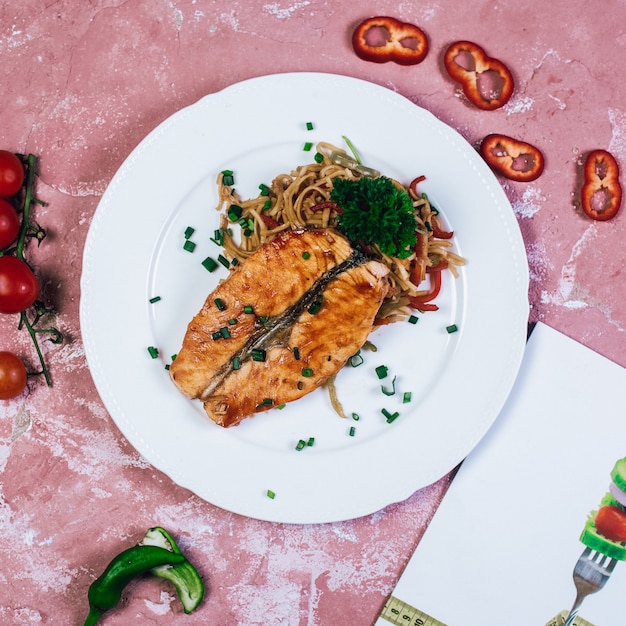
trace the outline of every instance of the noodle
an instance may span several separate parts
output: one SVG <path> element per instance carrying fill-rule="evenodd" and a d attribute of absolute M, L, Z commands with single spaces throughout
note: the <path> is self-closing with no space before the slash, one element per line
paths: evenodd
<path fill-rule="evenodd" d="M 337 225 L 336 217 L 330 197 L 335 177 L 357 180 L 367 175 L 379 176 L 378 172 L 359 164 L 342 150 L 328 143 L 320 142 L 317 146 L 316 162 L 296 167 L 292 172 L 276 175 L 268 189 L 263 189 L 256 198 L 242 199 L 231 186 L 223 184 L 224 173 L 219 173 L 217 180 L 219 201 L 216 209 L 221 212 L 220 228 L 225 256 L 231 261 L 238 262 L 245 260 L 260 246 L 284 230 L 307 228 L 331 228 Z M 416 218 L 418 244 L 415 251 L 406 259 L 399 259 L 383 254 L 375 244 L 371 246 L 373 254 L 390 269 L 391 288 L 377 315 L 377 323 L 388 323 L 408 318 L 413 309 L 410 303 L 410 297 L 423 297 L 429 290 L 419 289 L 431 270 L 440 266 L 448 269 L 454 277 L 458 277 L 458 268 L 465 264 L 465 260 L 451 249 L 453 245 L 449 238 L 438 238 L 435 233 L 440 231 L 438 211 L 432 207 L 425 194 L 418 194 L 414 187 L 406 188 L 396 181 L 392 182 L 405 189 L 412 199 Z M 241 233 L 237 241 L 231 230 L 233 220 L 241 226 Z M 242 211 L 236 220 L 229 219 L 229 210 L 236 207 Z"/>

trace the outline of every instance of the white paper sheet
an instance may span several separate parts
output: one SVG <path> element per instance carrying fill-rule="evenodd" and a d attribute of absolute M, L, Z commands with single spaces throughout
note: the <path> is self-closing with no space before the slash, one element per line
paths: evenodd
<path fill-rule="evenodd" d="M 542 626 L 571 605 L 576 595 L 571 572 L 584 546 L 578 540 L 589 512 L 596 508 L 607 490 L 614 461 L 626 456 L 626 370 L 543 324 L 538 324 L 530 337 L 520 374 L 510 397 L 494 426 L 463 464 L 393 592 L 394 596 L 449 626 Z M 626 562 L 619 564 L 603 590 L 585 600 L 578 615 L 596 626 L 617 626 L 626 623 Z M 375 626 L 384 626 L 389 622 L 379 619 Z"/>

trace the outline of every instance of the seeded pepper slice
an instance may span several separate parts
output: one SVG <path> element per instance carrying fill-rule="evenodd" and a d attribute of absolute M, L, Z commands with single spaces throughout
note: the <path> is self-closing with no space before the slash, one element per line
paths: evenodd
<path fill-rule="evenodd" d="M 496 172 L 509 179 L 520 182 L 529 182 L 535 180 L 542 174 L 544 167 L 544 158 L 542 152 L 536 147 L 526 142 L 505 135 L 493 133 L 486 136 L 482 141 L 480 147 L 480 154 L 490 167 Z"/>
<path fill-rule="evenodd" d="M 363 60 L 379 63 L 383 63 L 391 61 L 401 65 L 414 65 L 422 62 L 428 53 L 429 45 L 426 34 L 414 24 L 402 22 L 392 17 L 384 16 L 377 16 L 362 21 L 356 28 L 353 34 L 352 43 L 356 54 Z"/>
<path fill-rule="evenodd" d="M 581 202 L 584 212 L 593 219 L 600 221 L 606 221 L 615 216 L 621 206 L 622 190 L 619 179 L 619 166 L 612 154 L 607 151 L 599 149 L 589 153 L 584 163 L 584 181 L 581 192 Z"/>
<path fill-rule="evenodd" d="M 514 79 L 508 67 L 502 62 L 488 56 L 481 46 L 469 41 L 458 41 L 451 44 L 444 53 L 444 65 L 448 73 L 453 80 L 461 85 L 463 92 L 470 102 L 482 110 L 493 110 L 504 106 L 511 97 L 514 87 Z"/>

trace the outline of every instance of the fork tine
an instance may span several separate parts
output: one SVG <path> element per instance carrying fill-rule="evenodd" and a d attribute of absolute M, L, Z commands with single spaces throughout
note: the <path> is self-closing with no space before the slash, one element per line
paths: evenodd
<path fill-rule="evenodd" d="M 609 578 L 617 562 L 617 560 L 598 552 L 594 551 L 587 547 L 583 551 L 575 565 L 573 573 L 573 578 L 576 589 L 576 599 L 565 622 L 564 626 L 571 626 L 578 612 L 579 607 L 587 596 L 602 589 Z"/>

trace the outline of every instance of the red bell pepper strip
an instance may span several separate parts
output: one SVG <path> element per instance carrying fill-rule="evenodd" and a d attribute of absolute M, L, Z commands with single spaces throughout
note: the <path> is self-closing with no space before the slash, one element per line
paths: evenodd
<path fill-rule="evenodd" d="M 542 152 L 533 145 L 505 135 L 493 133 L 488 135 L 482 140 L 479 151 L 481 155 L 492 170 L 511 180 L 519 182 L 529 182 L 535 180 L 542 174 L 544 167 L 544 158 Z"/>
<path fill-rule="evenodd" d="M 444 53 L 444 65 L 448 73 L 453 80 L 461 85 L 463 92 L 470 102 L 482 110 L 491 110 L 499 108 L 508 102 L 513 92 L 514 86 L 514 80 L 512 74 L 505 64 L 496 59 L 489 57 L 481 47 L 471 41 L 458 41 L 451 44 Z"/>
<path fill-rule="evenodd" d="M 589 153 L 584 164 L 584 181 L 581 192 L 581 202 L 584 212 L 590 217 L 596 220 L 605 221 L 615 216 L 621 206 L 622 190 L 619 179 L 619 166 L 612 154 L 607 151 L 599 149 Z"/>
<path fill-rule="evenodd" d="M 276 228 L 280 226 L 280 223 L 272 217 L 265 215 L 261 214 L 260 217 L 266 227 L 271 230 Z"/>
<path fill-rule="evenodd" d="M 449 231 L 443 230 L 439 221 L 434 215 L 431 219 L 431 225 L 433 236 L 438 239 L 451 239 L 454 235 L 454 231 Z"/>
<path fill-rule="evenodd" d="M 363 60 L 379 63 L 391 61 L 401 65 L 414 65 L 419 63 L 426 57 L 429 47 L 427 36 L 420 28 L 413 24 L 402 22 L 392 17 L 384 16 L 377 16 L 362 21 L 356 28 L 352 37 L 352 43 L 355 53 Z"/>
<path fill-rule="evenodd" d="M 322 211 L 328 209 L 337 213 L 342 214 L 343 210 L 338 204 L 332 201 L 322 201 L 310 207 L 313 212 Z"/>
<path fill-rule="evenodd" d="M 427 273 L 429 274 L 431 283 L 429 293 L 422 295 L 409 297 L 409 303 L 411 307 L 420 311 L 437 311 L 439 307 L 431 302 L 438 296 L 441 289 L 442 281 L 442 276 L 441 276 L 444 266 L 437 265 L 436 267 L 427 269 Z"/>

